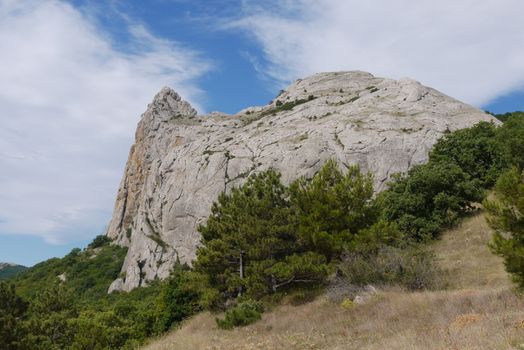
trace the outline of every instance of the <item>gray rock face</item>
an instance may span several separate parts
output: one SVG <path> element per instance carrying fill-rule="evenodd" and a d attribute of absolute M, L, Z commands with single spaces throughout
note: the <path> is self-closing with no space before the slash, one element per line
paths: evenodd
<path fill-rule="evenodd" d="M 198 117 L 194 109 L 169 88 L 165 88 L 157 94 L 140 120 L 123 178 L 118 192 L 114 211 L 107 234 L 119 244 L 129 248 L 122 270 L 124 277 L 117 279 L 109 289 L 128 291 L 156 278 L 166 278 L 175 262 L 192 263 L 200 238 L 197 228 L 209 215 L 211 206 L 221 192 L 242 184 L 250 174 L 274 168 L 281 172 L 283 182 L 288 183 L 301 176 L 311 177 L 329 158 L 336 159 L 342 168 L 358 163 L 362 170 L 373 173 L 376 191 L 384 189 L 392 174 L 407 171 L 411 166 L 425 162 L 431 147 L 442 135 L 450 131 L 471 126 L 480 121 L 496 121 L 484 112 L 446 96 L 413 80 L 395 80 L 379 78 L 365 72 L 338 72 L 317 74 L 295 82 L 268 106 L 247 108 L 234 115 L 218 113 Z"/>

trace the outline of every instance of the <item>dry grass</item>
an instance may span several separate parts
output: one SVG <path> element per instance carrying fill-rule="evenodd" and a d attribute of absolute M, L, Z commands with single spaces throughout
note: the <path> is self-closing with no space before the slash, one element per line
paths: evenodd
<path fill-rule="evenodd" d="M 487 224 L 483 214 L 479 213 L 470 217 L 465 220 L 454 229 L 447 231 L 441 239 L 435 243 L 434 248 L 436 254 L 440 261 L 441 266 L 448 270 L 450 287 L 455 289 L 477 287 L 510 287 L 511 283 L 504 269 L 502 258 L 492 254 L 487 245 L 493 233 Z"/>
<path fill-rule="evenodd" d="M 367 304 L 345 309 L 321 297 L 311 303 L 299 306 L 285 305 L 265 314 L 262 320 L 253 325 L 231 331 L 220 330 L 216 328 L 213 315 L 206 313 L 199 314 L 183 324 L 181 328 L 151 343 L 143 350 L 194 349 L 338 349 L 515 349 L 524 342 L 524 300 L 512 290 L 500 259 L 491 255 L 486 245 L 491 234 L 481 214 L 467 219 L 456 229 L 447 232 L 434 248 L 444 267 L 450 270 L 450 286 L 454 289 L 411 293 L 393 289 L 382 291 Z"/>

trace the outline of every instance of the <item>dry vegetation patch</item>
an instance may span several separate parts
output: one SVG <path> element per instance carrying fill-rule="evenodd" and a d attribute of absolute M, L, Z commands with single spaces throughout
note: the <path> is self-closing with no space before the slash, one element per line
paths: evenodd
<path fill-rule="evenodd" d="M 502 258 L 491 253 L 487 245 L 490 240 L 492 235 L 492 231 L 487 224 L 483 213 L 480 212 L 466 219 L 455 228 L 448 231 L 443 235 L 442 239 L 435 242 L 434 247 L 435 252 L 440 261 L 441 266 L 449 272 L 449 287 L 455 289 L 477 287 L 507 287 L 511 287 L 511 283 L 507 273 L 505 272 Z"/>

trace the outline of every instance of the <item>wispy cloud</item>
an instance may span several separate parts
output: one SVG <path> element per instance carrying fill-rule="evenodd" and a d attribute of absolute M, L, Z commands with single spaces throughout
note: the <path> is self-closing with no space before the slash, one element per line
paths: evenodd
<path fill-rule="evenodd" d="M 125 160 L 140 113 L 163 85 L 171 85 L 184 97 L 197 105 L 202 94 L 195 81 L 211 69 L 213 64 L 198 53 L 179 44 L 156 37 L 141 24 L 128 21 L 126 46 L 117 49 L 110 34 L 97 26 L 93 16 L 59 0 L 0 0 L 0 217 L 0 234 L 34 234 L 56 243 L 86 238 L 102 232 L 110 214 Z"/>
<path fill-rule="evenodd" d="M 498 96 L 512 90 L 524 87 L 524 28 L 521 17 L 524 12 L 524 3 L 520 0 L 443 0 L 439 1 L 385 0 L 362 1 L 358 0 L 305 0 L 285 1 L 267 0 L 261 1 L 243 0 L 243 16 L 227 26 L 241 29 L 250 35 L 260 44 L 268 64 L 264 68 L 266 74 L 281 84 L 295 78 L 321 71 L 346 70 L 365 70 L 380 76 L 397 78 L 409 76 L 455 97 L 480 106 Z"/>

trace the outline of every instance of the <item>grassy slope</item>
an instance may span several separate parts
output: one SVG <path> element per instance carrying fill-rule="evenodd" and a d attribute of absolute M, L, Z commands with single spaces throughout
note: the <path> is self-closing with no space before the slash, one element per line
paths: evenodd
<path fill-rule="evenodd" d="M 513 349 L 524 342 L 524 299 L 515 294 L 500 259 L 489 252 L 487 246 L 491 233 L 481 213 L 466 219 L 459 227 L 444 234 L 442 240 L 433 245 L 442 266 L 449 271 L 449 288 L 445 290 L 409 293 L 394 289 L 381 291 L 375 299 L 365 304 L 346 310 L 322 297 L 311 303 L 299 306 L 284 305 L 264 315 L 262 320 L 253 325 L 231 331 L 218 330 L 212 314 L 202 313 L 185 322 L 180 329 L 152 342 L 143 350 L 190 349 L 391 349 Z"/>

